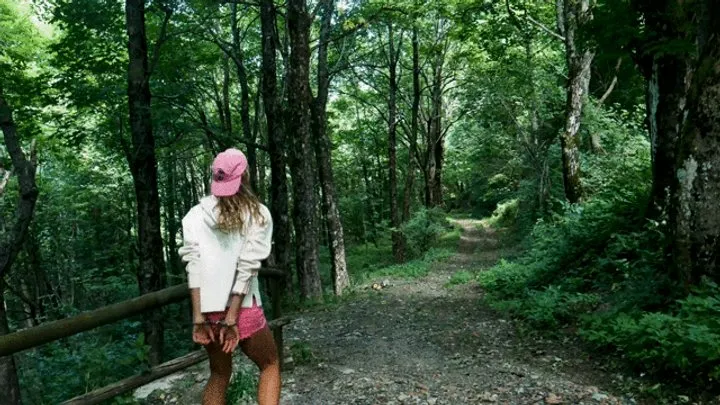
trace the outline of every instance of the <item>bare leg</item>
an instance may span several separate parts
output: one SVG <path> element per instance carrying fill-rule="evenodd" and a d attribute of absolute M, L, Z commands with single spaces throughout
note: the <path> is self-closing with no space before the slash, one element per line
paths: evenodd
<path fill-rule="evenodd" d="M 270 328 L 266 327 L 245 340 L 241 344 L 241 348 L 245 355 L 257 365 L 260 370 L 260 375 L 257 398 L 259 405 L 278 405 L 279 403 L 281 384 L 280 369 L 280 365 L 274 340 Z"/>
<path fill-rule="evenodd" d="M 228 354 L 223 352 L 217 343 L 212 343 L 206 346 L 209 357 L 211 373 L 203 395 L 203 405 L 226 405 L 226 394 L 230 382 L 232 371 L 232 353 Z"/>

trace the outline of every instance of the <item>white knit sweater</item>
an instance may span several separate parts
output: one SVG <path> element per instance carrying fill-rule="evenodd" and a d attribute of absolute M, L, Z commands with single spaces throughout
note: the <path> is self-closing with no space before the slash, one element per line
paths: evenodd
<path fill-rule="evenodd" d="M 241 307 L 252 307 L 253 297 L 258 305 L 262 305 L 257 274 L 261 261 L 270 255 L 273 225 L 270 213 L 266 206 L 261 204 L 260 212 L 264 218 L 264 222 L 255 220 L 247 213 L 245 232 L 226 233 L 217 228 L 217 198 L 213 196 L 203 197 L 200 203 L 193 207 L 182 220 L 183 232 L 183 245 L 179 250 L 182 261 L 187 263 L 188 288 L 200 288 L 200 307 L 202 313 L 222 311 L 228 306 L 231 293 L 245 294 Z"/>

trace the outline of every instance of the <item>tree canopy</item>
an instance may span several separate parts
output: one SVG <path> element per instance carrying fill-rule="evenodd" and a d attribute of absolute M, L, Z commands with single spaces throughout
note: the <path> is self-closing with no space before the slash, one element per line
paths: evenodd
<path fill-rule="evenodd" d="M 352 267 L 359 247 L 383 248 L 387 264 L 420 260 L 437 241 L 437 223 L 443 215 L 472 215 L 509 229 L 523 251 L 519 259 L 499 265 L 478 279 L 496 305 L 545 328 L 580 321 L 587 341 L 627 353 L 631 360 L 687 377 L 717 375 L 719 357 L 686 349 L 650 355 L 636 339 L 644 332 L 680 321 L 685 334 L 659 343 L 694 342 L 690 329 L 705 326 L 699 338 L 713 354 L 717 297 L 720 177 L 718 157 L 718 6 L 711 0 L 681 2 L 633 0 L 428 0 L 278 1 L 137 0 L 0 0 L 0 120 L 5 142 L 0 151 L 0 255 L 0 295 L 6 309 L 0 312 L 0 336 L 187 281 L 177 251 L 182 241 L 181 217 L 209 191 L 209 166 L 214 155 L 230 146 L 242 149 L 248 157 L 252 189 L 271 210 L 275 224 L 274 247 L 269 262 L 287 273 L 283 288 L 290 302 L 318 302 L 353 289 L 370 265 Z M 157 364 L 192 348 L 180 325 L 187 323 L 185 307 L 178 305 L 0 360 L 0 392 L 16 403 L 54 403 L 134 373 L 139 364 Z M 82 382 L 57 372 L 78 362 L 88 365 Z M 28 389 L 42 377 L 48 388 L 39 393 Z M 589 316 L 581 321 L 565 306 Z M 117 348 L 103 350 L 108 340 Z"/>

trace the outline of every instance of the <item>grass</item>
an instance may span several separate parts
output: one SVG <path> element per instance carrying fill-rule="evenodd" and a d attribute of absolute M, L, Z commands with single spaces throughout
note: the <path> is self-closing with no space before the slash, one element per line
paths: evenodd
<path fill-rule="evenodd" d="M 346 254 L 347 267 L 351 278 L 351 286 L 357 286 L 372 282 L 379 282 L 386 278 L 409 279 L 424 277 L 429 273 L 433 265 L 450 257 L 456 252 L 462 229 L 458 227 L 452 227 L 439 238 L 435 246 L 424 253 L 422 257 L 399 264 L 394 263 L 392 252 L 392 246 L 389 234 L 381 239 L 375 244 L 371 243 L 351 245 L 347 247 Z M 322 299 L 314 301 L 301 301 L 296 297 L 288 297 L 283 307 L 291 311 L 323 308 L 329 310 L 368 292 L 354 288 L 350 289 L 340 297 L 333 294 L 332 287 L 331 262 L 329 250 L 323 246 L 320 250 L 320 263 L 319 267 L 322 285 L 326 286 Z"/>
<path fill-rule="evenodd" d="M 290 350 L 295 364 L 300 365 L 308 364 L 317 358 L 313 353 L 308 343 L 302 342 L 295 342 L 290 346 Z"/>
<path fill-rule="evenodd" d="M 227 403 L 232 404 L 236 404 L 241 400 L 247 398 L 254 398 L 256 394 L 257 378 L 253 373 L 248 373 L 241 369 L 237 369 L 234 373 L 227 392 Z"/>
<path fill-rule="evenodd" d="M 444 248 L 432 248 L 422 258 L 409 261 L 408 262 L 375 269 L 362 275 L 361 281 L 365 282 L 385 277 L 408 279 L 418 278 L 426 276 L 429 272 L 433 264 L 445 260 L 453 255 L 454 251 Z"/>
<path fill-rule="evenodd" d="M 475 276 L 471 272 L 467 271 L 460 271 L 453 274 L 450 279 L 445 285 L 445 287 L 451 287 L 459 285 L 463 285 L 475 280 Z"/>

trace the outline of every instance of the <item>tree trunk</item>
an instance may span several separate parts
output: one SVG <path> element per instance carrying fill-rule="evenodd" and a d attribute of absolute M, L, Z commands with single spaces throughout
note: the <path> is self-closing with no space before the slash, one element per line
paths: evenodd
<path fill-rule="evenodd" d="M 168 237 L 167 238 L 169 267 L 170 273 L 174 276 L 181 276 L 181 263 L 179 257 L 176 239 L 179 231 L 177 203 L 177 171 L 175 154 L 171 152 L 165 169 L 167 178 L 166 201 L 166 221 Z"/>
<path fill-rule="evenodd" d="M 53 292 L 46 273 L 42 266 L 42 258 L 37 232 L 29 231 L 26 241 L 27 250 L 30 262 L 31 279 L 34 286 L 34 295 L 32 298 L 37 309 L 37 318 L 34 320 L 39 324 L 46 315 L 46 304 L 43 300 L 43 297 L 48 297 Z"/>
<path fill-rule="evenodd" d="M 28 233 L 28 229 L 33 216 L 38 194 L 38 190 L 35 181 L 36 169 L 34 143 L 31 150 L 30 159 L 26 158 L 21 148 L 16 126 L 13 120 L 12 111 L 6 101 L 2 87 L 0 87 L 0 129 L 3 133 L 6 148 L 10 156 L 14 172 L 17 176 L 20 190 L 18 203 L 16 208 L 15 221 L 7 235 L 2 235 L 0 242 L 0 336 L 9 333 L 8 321 L 5 302 L 3 294 L 5 286 L 2 280 L 8 274 L 17 256 Z M 21 403 L 20 392 L 15 362 L 13 356 L 0 357 L 0 398 L 4 398 L 2 404 L 14 405 Z"/>
<path fill-rule="evenodd" d="M 442 174 L 444 159 L 444 153 L 445 151 L 443 138 L 441 134 L 434 151 L 435 167 L 435 177 L 433 183 L 433 201 L 435 205 L 440 207 L 444 206 L 444 200 L 442 188 Z M 440 125 L 440 118 L 438 118 L 438 125 Z"/>
<path fill-rule="evenodd" d="M 686 119 L 680 121 L 681 128 L 675 166 L 676 170 L 671 185 L 670 223 L 672 235 L 672 257 L 675 270 L 688 291 L 690 285 L 697 285 L 705 275 L 713 282 L 720 282 L 720 211 L 718 204 L 720 197 L 720 27 L 710 16 L 720 16 L 720 6 L 715 0 L 704 0 L 686 5 L 683 16 L 687 25 L 694 24 L 693 30 L 697 30 L 696 38 L 690 43 L 696 44 L 698 58 L 687 96 Z M 681 73 L 685 64 L 677 67 Z M 676 89 L 676 93 L 682 94 L 682 89 Z"/>
<path fill-rule="evenodd" d="M 145 27 L 145 5 L 143 0 L 126 0 L 126 16 L 128 39 L 129 64 L 128 71 L 128 100 L 133 152 L 128 158 L 135 188 L 138 214 L 138 248 L 140 259 L 137 277 L 141 295 L 162 289 L 165 285 L 163 247 L 160 218 L 160 203 L 158 193 L 157 166 L 151 116 L 151 96 L 149 84 L 147 46 Z M 163 318 L 160 309 L 144 315 L 145 344 L 150 345 L 149 362 L 152 366 L 162 363 L 163 345 Z"/>
<path fill-rule="evenodd" d="M 689 55 L 677 52 L 642 52 L 650 55 L 637 62 L 646 79 L 646 98 L 647 124 L 651 142 L 651 149 L 653 181 L 647 216 L 651 218 L 659 218 L 667 214 L 670 201 L 670 189 L 676 175 L 676 154 L 681 128 L 685 120 L 686 104 L 693 68 Z M 647 46 L 659 47 L 664 44 L 684 37 L 682 17 L 667 11 L 670 6 L 668 1 L 649 1 L 640 4 L 640 9 L 643 13 L 650 31 L 651 38 Z"/>
<path fill-rule="evenodd" d="M 271 171 L 271 180 L 270 193 L 271 203 L 270 208 L 274 224 L 273 236 L 274 240 L 273 257 L 274 264 L 285 271 L 290 271 L 290 226 L 288 212 L 288 195 L 286 161 L 284 148 L 286 140 L 281 127 L 281 110 L 278 95 L 276 65 L 276 18 L 273 0 L 261 0 L 262 59 L 262 92 L 268 135 L 268 143 Z M 290 273 L 287 279 L 281 290 L 288 290 L 292 286 Z"/>
<path fill-rule="evenodd" d="M 259 139 L 262 143 L 267 144 L 267 138 L 264 132 L 265 126 L 261 125 L 261 116 L 263 115 L 261 102 L 262 92 L 262 79 L 261 79 L 255 96 L 254 105 L 253 132 L 253 139 Z M 257 188 L 255 191 L 261 201 L 265 201 L 267 188 L 266 187 L 265 176 L 266 158 L 266 154 L 258 154 L 256 172 L 257 184 Z"/>
<path fill-rule="evenodd" d="M 250 112 L 250 93 L 247 74 L 244 64 L 244 54 L 240 40 L 240 35 L 237 16 L 237 4 L 231 4 L 231 25 L 233 45 L 232 56 L 235 63 L 239 82 L 241 89 L 241 118 L 243 137 L 247 144 L 247 151 L 248 167 L 250 171 L 251 187 L 254 191 L 258 191 L 257 170 L 257 148 L 254 146 L 256 139 L 251 129 Z"/>
<path fill-rule="evenodd" d="M 328 45 L 330 38 L 331 22 L 334 9 L 334 0 L 322 0 L 322 15 L 318 53 L 317 80 L 318 84 L 317 95 L 313 102 L 313 128 L 317 163 L 322 192 L 323 204 L 323 212 L 326 222 L 331 260 L 331 266 L 334 294 L 341 295 L 348 286 L 350 282 L 347 270 L 345 250 L 344 232 L 338 207 L 332 165 L 331 152 L 332 148 L 330 139 L 327 133 L 327 114 L 326 110 L 330 83 L 330 77 L 328 67 Z"/>
<path fill-rule="evenodd" d="M 565 0 L 563 11 L 563 18 L 559 19 L 564 26 L 565 37 L 566 59 L 568 70 L 568 79 L 566 91 L 565 127 L 561 139 L 564 187 L 567 200 L 571 203 L 575 203 L 581 200 L 582 196 L 580 165 L 580 138 L 579 133 L 582 117 L 583 107 L 588 95 L 590 79 L 590 69 L 594 56 L 594 52 L 588 49 L 580 49 L 576 40 L 579 29 L 592 18 L 589 0 Z"/>
<path fill-rule="evenodd" d="M 417 143 L 419 128 L 419 116 L 421 92 L 420 83 L 419 46 L 418 33 L 418 28 L 414 24 L 412 36 L 413 97 L 411 112 L 411 123 L 410 140 L 408 150 L 408 166 L 404 191 L 403 206 L 403 214 L 402 218 L 403 222 L 407 222 L 410 218 L 410 212 L 415 175 L 416 158 L 415 153 L 417 149 Z"/>
<path fill-rule="evenodd" d="M 396 101 L 398 88 L 397 67 L 401 45 L 396 47 L 393 28 L 393 23 L 389 21 L 388 26 L 389 89 L 388 114 L 389 138 L 389 192 L 391 216 L 392 238 L 392 248 L 395 261 L 399 263 L 404 261 L 405 257 L 403 236 L 400 230 L 400 215 L 398 207 L 397 178 L 397 105 Z"/>
<path fill-rule="evenodd" d="M 311 97 L 309 85 L 309 68 L 310 54 L 309 39 L 311 20 L 307 10 L 306 0 L 288 0 L 287 23 L 290 45 L 288 80 L 288 106 L 286 128 L 292 148 L 292 152 L 289 157 L 292 177 L 293 195 L 294 224 L 296 237 L 296 266 L 301 292 L 303 299 L 322 298 L 322 289 L 318 267 L 318 260 L 315 185 L 315 174 L 313 168 L 313 158 L 311 126 Z"/>
<path fill-rule="evenodd" d="M 438 165 L 443 152 L 438 150 L 441 146 L 442 122 L 441 118 L 442 114 L 442 66 L 444 63 L 443 53 L 438 53 L 434 59 L 433 65 L 432 88 L 430 114 L 428 121 L 428 125 L 425 158 L 426 166 L 425 183 L 425 193 L 426 207 L 431 208 L 440 204 L 438 190 L 440 186 L 438 178 L 441 169 Z"/>
<path fill-rule="evenodd" d="M 651 143 L 653 182 L 648 213 L 648 217 L 658 217 L 665 212 L 669 202 L 670 188 L 675 176 L 676 150 L 680 136 L 681 127 L 684 120 L 686 99 L 692 70 L 687 61 L 670 56 L 665 56 L 655 59 L 652 63 L 651 79 L 647 82 L 646 92 L 648 111 L 648 120 Z"/>
<path fill-rule="evenodd" d="M 224 117 L 223 127 L 228 139 L 232 139 L 233 128 L 232 123 L 232 116 L 230 108 L 230 97 L 229 93 L 230 83 L 230 77 L 229 56 L 226 55 L 223 59 L 223 79 L 222 96 L 221 117 Z"/>
<path fill-rule="evenodd" d="M 5 405 L 17 405 L 21 404 L 21 399 L 19 383 L 17 375 L 17 369 L 14 356 L 10 356 L 0 357 L 0 404 Z M 0 280 L 0 336 L 10 333 L 6 309 L 6 305 L 3 292 L 4 288 L 4 283 Z"/>

